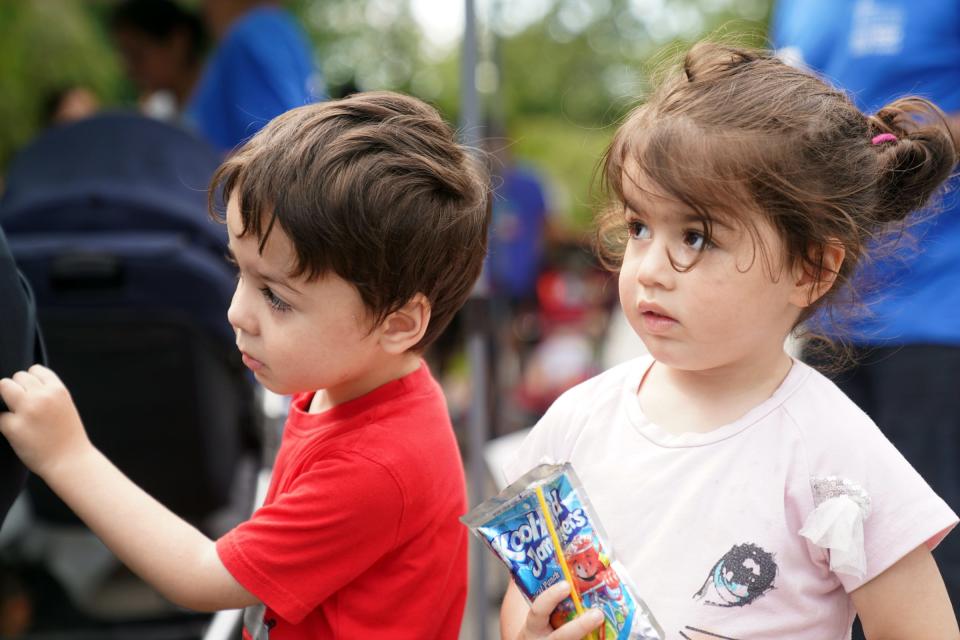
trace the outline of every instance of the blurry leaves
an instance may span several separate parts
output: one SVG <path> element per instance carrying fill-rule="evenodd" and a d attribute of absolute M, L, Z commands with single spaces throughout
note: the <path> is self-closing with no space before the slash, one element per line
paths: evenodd
<path fill-rule="evenodd" d="M 111 45 L 88 5 L 72 0 L 39 0 L 35 2 L 16 2 L 12 0 L 0 0 L 0 117 L 0 168 L 5 167 L 12 153 L 37 133 L 42 126 L 47 102 L 52 94 L 72 86 L 88 87 L 104 101 L 115 99 L 120 90 L 120 70 Z"/>
<path fill-rule="evenodd" d="M 554 181 L 555 204 L 571 219 L 581 223 L 589 219 L 592 171 L 616 124 L 644 92 L 651 62 L 657 51 L 679 51 L 706 33 L 745 34 L 744 42 L 763 45 L 771 0 L 475 0 L 478 15 L 480 56 L 477 80 L 485 114 L 517 140 L 513 154 L 538 167 Z M 0 169 L 6 166 L 13 151 L 35 135 L 41 124 L 45 101 L 53 92 L 74 85 L 88 86 L 108 106 L 133 97 L 132 88 L 125 80 L 104 25 L 113 0 L 0 0 Z M 314 44 L 318 63 L 334 95 L 345 90 L 393 89 L 416 95 L 436 105 L 450 122 L 458 122 L 460 93 L 459 27 L 448 37 L 449 48 L 439 48 L 423 37 L 408 0 L 288 0 L 283 4 L 297 16 Z M 463 3 L 459 0 L 434 0 L 438 3 Z M 180 0 L 196 10 L 196 1 Z"/>

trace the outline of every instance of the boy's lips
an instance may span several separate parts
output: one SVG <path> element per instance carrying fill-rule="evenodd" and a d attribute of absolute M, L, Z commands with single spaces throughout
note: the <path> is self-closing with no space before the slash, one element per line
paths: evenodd
<path fill-rule="evenodd" d="M 242 360 L 245 366 L 246 366 L 253 371 L 256 371 L 263 368 L 264 364 L 258 360 L 241 351 Z"/>

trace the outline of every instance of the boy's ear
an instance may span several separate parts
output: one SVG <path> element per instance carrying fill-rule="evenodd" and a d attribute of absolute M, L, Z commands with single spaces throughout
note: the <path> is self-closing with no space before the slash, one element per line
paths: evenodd
<path fill-rule="evenodd" d="M 380 327 L 380 343 L 384 351 L 393 354 L 402 354 L 414 346 L 420 341 L 427 329 L 431 315 L 431 306 L 425 295 L 418 293 L 411 298 L 404 306 L 387 316 Z"/>
<path fill-rule="evenodd" d="M 802 262 L 797 269 L 794 291 L 790 301 L 801 309 L 811 305 L 829 291 L 834 284 L 845 257 L 845 248 L 839 241 L 832 239 L 826 243 L 812 249 L 809 257 L 812 262 L 820 265 L 820 274 L 816 273 L 808 262 Z"/>

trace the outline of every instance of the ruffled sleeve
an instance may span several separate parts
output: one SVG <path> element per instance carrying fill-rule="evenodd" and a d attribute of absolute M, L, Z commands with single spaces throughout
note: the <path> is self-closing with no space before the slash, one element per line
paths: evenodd
<path fill-rule="evenodd" d="M 852 480 L 836 476 L 811 478 L 811 487 L 816 507 L 807 517 L 799 533 L 817 546 L 828 552 L 831 570 L 862 580 L 866 575 L 866 557 L 864 539 L 864 522 L 869 517 L 871 509 L 870 498 L 866 490 Z"/>
<path fill-rule="evenodd" d="M 877 577 L 922 544 L 932 550 L 957 523 L 957 516 L 890 442 L 872 421 L 831 383 L 817 375 L 801 400 L 790 405 L 791 415 L 803 434 L 798 454 L 803 458 L 802 470 L 791 483 L 791 500 L 797 500 L 797 532 L 808 541 L 814 562 L 829 562 L 829 568 L 848 593 Z"/>

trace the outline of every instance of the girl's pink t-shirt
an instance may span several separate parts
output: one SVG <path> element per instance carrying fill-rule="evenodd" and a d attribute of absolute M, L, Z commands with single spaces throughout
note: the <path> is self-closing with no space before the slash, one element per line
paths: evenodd
<path fill-rule="evenodd" d="M 957 517 L 890 443 L 871 420 L 830 381 L 798 360 L 773 396 L 734 422 L 705 433 L 673 434 L 646 419 L 635 394 L 653 359 L 646 355 L 602 374 L 564 393 L 538 423 L 503 472 L 509 482 L 541 462 L 571 462 L 599 516 L 614 552 L 670 640 L 847 640 L 855 613 L 849 593 L 878 575 L 921 544 L 933 548 L 957 524 Z M 817 507 L 840 495 L 850 497 L 863 529 L 864 574 L 854 575 L 831 569 L 831 551 L 799 533 L 814 521 Z"/>

